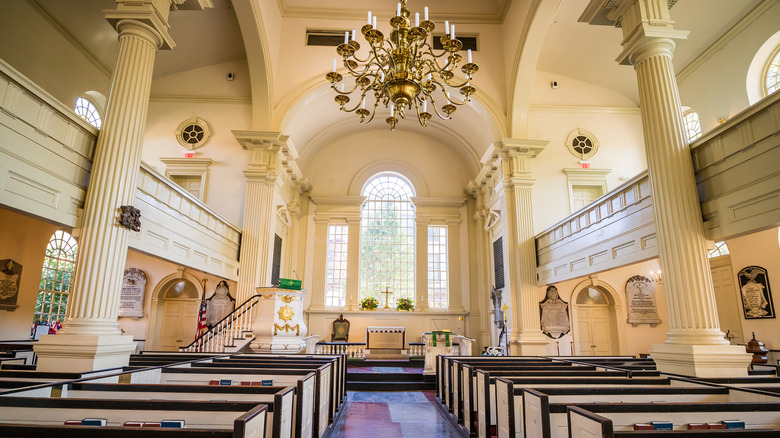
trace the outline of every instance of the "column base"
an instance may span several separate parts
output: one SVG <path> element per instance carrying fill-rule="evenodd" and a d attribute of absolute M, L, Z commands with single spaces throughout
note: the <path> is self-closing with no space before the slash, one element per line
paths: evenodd
<path fill-rule="evenodd" d="M 37 371 L 52 372 L 82 372 L 120 367 L 129 365 L 129 356 L 135 352 L 136 346 L 132 336 L 118 335 L 109 335 L 95 336 L 59 334 L 55 335 L 42 335 L 33 348 L 37 356 Z"/>
<path fill-rule="evenodd" d="M 511 334 L 510 339 L 509 352 L 510 356 L 547 356 L 547 346 L 552 340 L 540 332 L 536 333 L 524 334 L 522 333 L 517 336 Z"/>
<path fill-rule="evenodd" d="M 250 347 L 254 352 L 259 353 L 293 354 L 296 354 L 306 349 L 306 343 L 300 338 L 282 338 L 276 337 L 272 338 L 262 337 L 258 337 L 251 342 Z"/>
<path fill-rule="evenodd" d="M 746 377 L 748 373 L 748 368 L 753 356 L 746 352 L 744 346 L 736 345 L 698 345 L 676 344 L 655 344 L 650 352 L 651 357 L 655 361 L 658 371 L 698 377 Z"/>

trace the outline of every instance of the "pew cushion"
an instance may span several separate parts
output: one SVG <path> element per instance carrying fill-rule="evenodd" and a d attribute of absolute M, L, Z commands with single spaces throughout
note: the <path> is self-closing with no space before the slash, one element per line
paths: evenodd
<path fill-rule="evenodd" d="M 655 431 L 656 430 L 673 430 L 673 423 L 672 423 L 668 421 L 651 421 L 650 425 L 653 425 Z"/>
<path fill-rule="evenodd" d="M 185 422 L 184 420 L 162 420 L 160 423 L 160 427 L 165 428 L 184 428 Z"/>

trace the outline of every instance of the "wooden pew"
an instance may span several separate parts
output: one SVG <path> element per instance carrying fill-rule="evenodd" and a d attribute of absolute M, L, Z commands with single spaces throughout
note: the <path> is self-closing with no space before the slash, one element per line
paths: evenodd
<path fill-rule="evenodd" d="M 612 438 L 690 438 L 697 437 L 738 438 L 780 438 L 780 431 L 774 430 L 748 429 L 716 430 L 684 430 L 662 431 L 614 431 L 614 427 L 611 419 L 591 412 L 585 408 L 577 406 L 569 406 L 567 410 L 570 427 L 570 438 L 591 438 L 595 437 Z"/>
<path fill-rule="evenodd" d="M 248 402 L 268 405 L 268 411 L 272 416 L 267 423 L 266 435 L 275 438 L 292 438 L 295 434 L 296 426 L 301 425 L 304 436 L 311 437 L 312 417 L 297 419 L 296 414 L 304 412 L 312 412 L 313 396 L 308 400 L 309 407 L 304 407 L 305 400 L 296 396 L 296 387 L 229 386 L 173 385 L 82 383 L 76 382 L 62 386 L 61 398 L 78 399 L 168 400 Z M 307 377 L 313 381 L 315 375 L 312 373 Z M 19 395 L 24 396 L 25 392 L 21 391 Z M 306 382 L 298 381 L 302 385 Z"/>
<path fill-rule="evenodd" d="M 559 436 L 577 438 L 587 436 L 631 437 L 646 436 L 730 436 L 734 437 L 753 436 L 767 437 L 772 436 L 780 436 L 780 403 L 703 403 L 699 404 L 679 403 L 607 403 L 603 404 L 572 405 L 566 407 L 567 424 L 571 425 L 562 430 L 551 425 L 550 436 L 555 437 Z M 722 420 L 737 420 L 745 422 L 745 429 L 727 431 L 713 430 L 701 431 L 680 429 L 689 423 L 699 423 L 718 422 Z M 642 432 L 632 430 L 633 423 L 648 423 L 655 420 L 671 421 L 677 428 L 672 432 L 664 431 Z M 760 432 L 751 432 L 752 428 Z"/>
<path fill-rule="evenodd" d="M 689 387 L 649 388 L 573 388 L 539 388 L 535 389 L 523 388 L 523 427 L 519 430 L 512 428 L 512 423 L 510 418 L 508 434 L 499 432 L 499 437 L 504 436 L 546 437 L 566 435 L 569 431 L 565 407 L 571 405 L 609 403 L 641 403 L 714 404 L 731 403 L 780 402 L 780 396 L 774 396 L 738 389 L 715 386 L 696 386 Z M 513 411 L 511 405 L 509 412 Z M 502 429 L 501 423 L 498 430 Z"/>
<path fill-rule="evenodd" d="M 490 436 L 490 426 L 497 424 L 497 406 L 501 406 L 502 415 L 508 415 L 507 409 L 509 394 L 507 389 L 500 392 L 496 385 L 498 379 L 513 383 L 514 388 L 561 387 L 569 387 L 573 385 L 602 386 L 664 386 L 670 384 L 668 378 L 652 377 L 638 377 L 634 378 L 609 376 L 605 377 L 598 377 L 599 371 L 594 372 L 589 376 L 567 376 L 563 373 L 556 376 L 546 377 L 531 377 L 515 378 L 493 377 L 488 373 L 478 369 L 477 373 L 476 386 L 477 436 L 481 438 Z"/>
<path fill-rule="evenodd" d="M 65 429 L 64 421 L 88 418 L 97 418 L 106 419 L 107 426 L 122 427 L 126 422 L 133 421 L 158 422 L 162 420 L 184 420 L 186 427 L 223 431 L 233 429 L 233 437 L 266 437 L 266 419 L 267 405 L 250 402 L 215 402 L 211 401 L 129 400 L 71 399 L 31 397 L 0 397 L 0 424 L 18 424 L 56 426 Z M 70 426 L 74 428 L 83 426 Z"/>

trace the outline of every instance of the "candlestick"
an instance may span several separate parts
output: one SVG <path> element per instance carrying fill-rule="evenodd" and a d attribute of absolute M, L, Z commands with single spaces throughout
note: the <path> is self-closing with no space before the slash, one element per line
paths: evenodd
<path fill-rule="evenodd" d="M 429 20 L 429 10 L 427 6 L 425 6 L 424 9 L 424 20 L 427 21 Z"/>

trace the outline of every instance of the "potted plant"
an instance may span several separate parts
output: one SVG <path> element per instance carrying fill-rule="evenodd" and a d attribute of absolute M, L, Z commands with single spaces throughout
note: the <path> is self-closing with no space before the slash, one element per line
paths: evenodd
<path fill-rule="evenodd" d="M 412 311 L 414 308 L 414 302 L 415 301 L 410 298 L 402 297 L 397 300 L 397 304 L 396 306 L 397 310 L 402 311 Z"/>
<path fill-rule="evenodd" d="M 378 306 L 378 300 L 374 297 L 366 297 L 360 301 L 360 307 L 362 310 L 366 310 L 371 311 L 376 310 Z"/>

